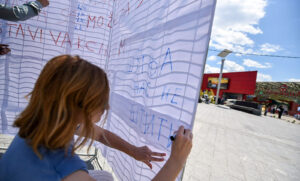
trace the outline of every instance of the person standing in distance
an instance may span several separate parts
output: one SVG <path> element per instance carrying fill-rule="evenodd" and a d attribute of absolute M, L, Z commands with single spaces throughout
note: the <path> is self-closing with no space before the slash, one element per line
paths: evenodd
<path fill-rule="evenodd" d="M 33 1 L 26 3 L 22 5 L 10 7 L 5 5 L 6 4 L 0 4 L 0 19 L 3 19 L 9 21 L 24 21 L 38 15 L 40 13 L 41 9 L 48 6 L 49 5 L 49 1 L 47 0 L 35 0 L 37 1 Z"/>
<path fill-rule="evenodd" d="M 49 5 L 49 1 L 47 0 L 35 0 L 37 1 L 32 1 L 19 6 L 15 6 L 11 7 L 7 6 L 4 4 L 0 4 L 0 19 L 4 19 L 4 20 L 17 22 L 18 21 L 24 21 L 38 15 L 40 13 L 41 9 L 48 6 Z M 10 52 L 11 51 L 7 44 L 0 44 L 0 55 L 4 55 Z"/>

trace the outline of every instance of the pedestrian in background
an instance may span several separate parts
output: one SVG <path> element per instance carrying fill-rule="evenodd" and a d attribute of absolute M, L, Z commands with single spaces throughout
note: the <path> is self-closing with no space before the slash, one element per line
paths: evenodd
<path fill-rule="evenodd" d="M 264 116 L 267 116 L 268 108 L 267 104 L 265 107 Z"/>
<path fill-rule="evenodd" d="M 9 21 L 24 21 L 28 19 L 38 15 L 40 13 L 41 9 L 49 5 L 49 1 L 47 0 L 35 0 L 37 1 L 32 1 L 24 4 L 22 5 L 10 7 L 11 6 L 7 6 L 4 4 L 0 4 L 0 19 L 3 19 Z"/>
<path fill-rule="evenodd" d="M 278 113 L 278 117 L 280 120 L 282 115 L 284 111 L 284 110 L 282 106 L 279 106 L 278 110 L 279 109 Z"/>
<path fill-rule="evenodd" d="M 38 15 L 43 7 L 45 7 L 49 5 L 49 1 L 47 0 L 35 0 L 37 1 L 32 1 L 19 6 L 12 6 L 14 7 L 7 6 L 4 4 L 0 4 L 0 19 L 3 19 L 9 21 L 24 21 Z M 0 55 L 4 55 L 10 52 L 11 51 L 9 47 L 8 48 L 9 45 L 4 44 L 0 44 Z"/>

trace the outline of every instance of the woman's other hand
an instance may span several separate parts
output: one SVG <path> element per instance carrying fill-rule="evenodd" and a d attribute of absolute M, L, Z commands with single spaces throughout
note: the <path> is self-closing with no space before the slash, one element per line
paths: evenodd
<path fill-rule="evenodd" d="M 164 161 L 164 156 L 166 156 L 166 154 L 164 153 L 154 152 L 151 150 L 146 146 L 141 146 L 143 147 L 136 147 L 133 151 L 132 155 L 136 160 L 144 162 L 148 167 L 152 169 L 152 166 L 151 161 L 160 162 Z"/>

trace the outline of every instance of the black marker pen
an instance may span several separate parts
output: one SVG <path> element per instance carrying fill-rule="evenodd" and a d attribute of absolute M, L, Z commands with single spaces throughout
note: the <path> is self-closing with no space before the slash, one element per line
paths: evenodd
<path fill-rule="evenodd" d="M 175 133 L 174 135 L 170 136 L 170 140 L 173 141 L 175 141 L 176 135 Z M 184 130 L 184 135 L 185 133 L 185 128 Z"/>
<path fill-rule="evenodd" d="M 171 135 L 173 136 L 170 136 L 171 141 L 174 141 L 176 137 L 176 135 Z"/>

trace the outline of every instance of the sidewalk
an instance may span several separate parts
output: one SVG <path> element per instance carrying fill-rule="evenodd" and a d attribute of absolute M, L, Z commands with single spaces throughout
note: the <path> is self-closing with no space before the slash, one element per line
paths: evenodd
<path fill-rule="evenodd" d="M 199 103 L 193 133 L 194 133 L 193 148 L 191 154 L 188 159 L 183 179 L 185 181 L 208 180 L 219 181 L 233 181 L 237 180 L 242 181 L 272 180 L 289 181 L 293 181 L 300 180 L 300 125 L 286 122 L 276 118 L 262 116 L 258 116 L 231 109 L 226 109 L 210 104 Z"/>
<path fill-rule="evenodd" d="M 300 124 L 300 120 L 298 120 L 295 118 L 291 116 L 287 115 L 282 115 L 281 120 L 296 124 Z M 278 116 L 278 114 L 273 114 L 269 112 L 267 113 L 267 117 L 270 117 L 274 118 L 279 119 Z M 263 113 L 262 114 L 263 116 Z"/>

